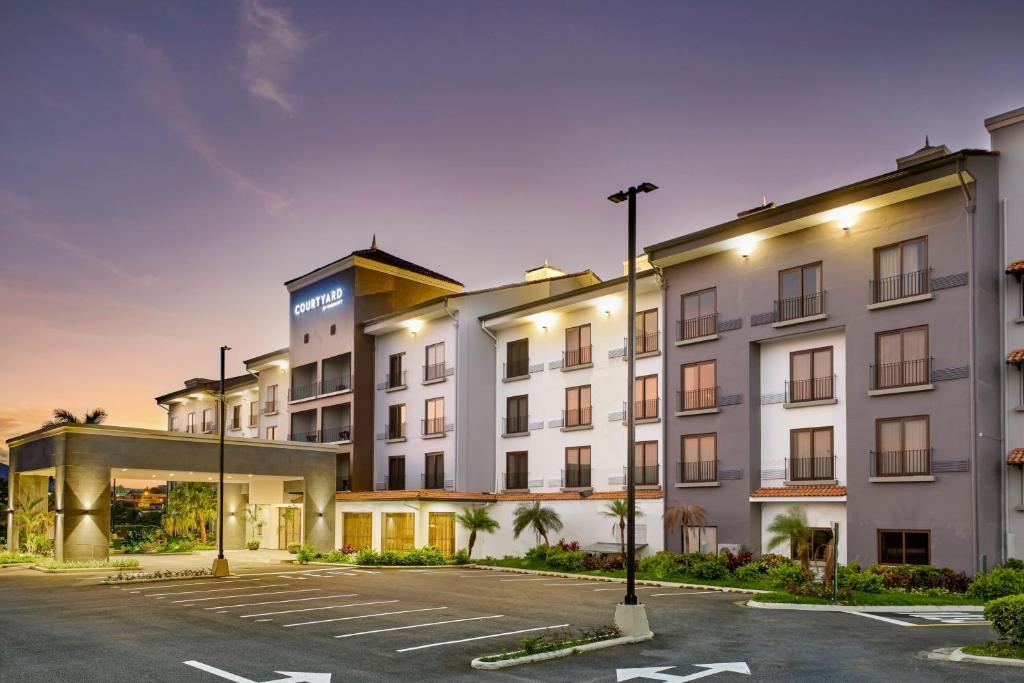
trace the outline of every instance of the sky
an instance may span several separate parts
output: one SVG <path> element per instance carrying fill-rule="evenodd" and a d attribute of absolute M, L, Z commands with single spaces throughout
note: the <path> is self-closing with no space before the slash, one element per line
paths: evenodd
<path fill-rule="evenodd" d="M 382 248 L 479 288 L 519 280 L 524 270 L 543 262 L 615 277 L 625 256 L 625 209 L 606 202 L 608 194 L 645 180 L 661 187 L 639 204 L 639 244 L 650 244 L 729 219 L 767 198 L 781 203 L 891 170 L 897 158 L 930 141 L 956 148 L 989 146 L 982 119 L 1024 105 L 1024 2 L 597 2 L 284 2 L 269 0 L 47 3 L 7 0 L 0 11 L 0 440 L 36 428 L 56 406 L 80 413 L 101 405 L 115 424 L 164 428 L 165 416 L 152 397 L 176 389 L 188 377 L 217 375 L 217 347 L 231 345 L 229 373 L 241 373 L 241 360 L 287 345 L 286 280 L 369 244 L 375 233 Z"/>

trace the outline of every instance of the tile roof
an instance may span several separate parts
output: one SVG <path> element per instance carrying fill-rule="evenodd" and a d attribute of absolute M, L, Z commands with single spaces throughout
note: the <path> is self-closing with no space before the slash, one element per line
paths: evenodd
<path fill-rule="evenodd" d="M 1024 448 L 1015 448 L 1009 455 L 1007 460 L 1008 464 L 1013 464 L 1024 465 Z"/>
<path fill-rule="evenodd" d="M 399 490 L 393 491 L 336 492 L 336 501 L 413 500 L 446 500 L 492 502 L 506 501 L 561 500 L 611 500 L 625 497 L 625 491 L 598 491 L 586 496 L 574 491 L 563 491 L 544 493 L 519 492 L 511 493 L 482 493 L 433 490 Z M 663 493 L 660 489 L 638 489 L 636 493 L 637 499 L 658 499 L 663 497 Z"/>
<path fill-rule="evenodd" d="M 1020 363 L 1024 362 L 1024 349 L 1018 349 L 1013 351 L 1008 355 L 1007 360 L 1008 363 Z"/>
<path fill-rule="evenodd" d="M 1006 273 L 1011 274 L 1018 274 L 1024 271 L 1024 260 L 1019 260 L 1009 264 L 1006 268 Z"/>
<path fill-rule="evenodd" d="M 751 493 L 751 497 L 760 498 L 783 497 L 835 497 L 847 495 L 847 487 L 843 486 L 825 485 L 809 485 L 803 486 L 763 487 Z"/>

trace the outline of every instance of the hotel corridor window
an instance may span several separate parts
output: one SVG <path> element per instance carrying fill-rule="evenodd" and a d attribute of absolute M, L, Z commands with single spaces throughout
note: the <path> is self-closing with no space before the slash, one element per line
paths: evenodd
<path fill-rule="evenodd" d="M 524 377 L 529 375 L 529 344 L 528 339 L 522 339 L 506 343 L 506 360 L 504 378 L 507 379 L 511 378 Z"/>
<path fill-rule="evenodd" d="M 659 348 L 658 311 L 656 308 L 636 313 L 634 349 L 636 354 L 652 353 L 657 352 Z"/>
<path fill-rule="evenodd" d="M 875 249 L 875 277 L 872 284 L 872 304 L 930 293 L 930 272 L 927 265 L 927 241 L 925 237 L 921 237 Z"/>
<path fill-rule="evenodd" d="M 682 366 L 682 394 L 680 410 L 685 411 L 708 409 L 715 408 L 717 403 L 716 388 L 716 361 L 712 360 Z"/>
<path fill-rule="evenodd" d="M 426 346 L 425 353 L 424 381 L 430 381 L 440 379 L 445 376 L 445 348 L 444 341 Z"/>
<path fill-rule="evenodd" d="M 577 386 L 565 389 L 565 406 L 563 426 L 568 427 L 592 425 L 591 389 L 589 385 Z"/>
<path fill-rule="evenodd" d="M 587 324 L 566 329 L 565 336 L 565 349 L 563 353 L 563 367 L 573 367 L 592 363 L 591 326 Z"/>
<path fill-rule="evenodd" d="M 634 384 L 634 419 L 638 420 L 658 418 L 658 375 L 649 375 L 636 378 Z"/>
<path fill-rule="evenodd" d="M 795 351 L 790 354 L 790 377 L 787 389 L 786 401 L 790 403 L 830 399 L 834 398 L 833 347 L 823 347 L 814 349 Z"/>
<path fill-rule="evenodd" d="M 873 389 L 883 389 L 930 384 L 930 369 L 928 331 L 927 325 L 905 329 L 876 333 L 875 365 L 873 375 L 874 384 Z"/>
<path fill-rule="evenodd" d="M 680 323 L 680 328 L 677 332 L 677 340 L 681 341 L 711 336 L 717 334 L 717 291 L 715 287 L 682 295 L 682 319 Z"/>
<path fill-rule="evenodd" d="M 824 313 L 824 292 L 822 288 L 822 263 L 811 264 L 780 271 L 779 276 L 779 298 L 776 303 L 776 321 L 792 320 Z"/>

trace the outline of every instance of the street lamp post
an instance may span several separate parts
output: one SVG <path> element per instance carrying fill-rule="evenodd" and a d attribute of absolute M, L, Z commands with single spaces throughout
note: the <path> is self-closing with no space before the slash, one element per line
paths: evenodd
<path fill-rule="evenodd" d="M 222 577 L 230 574 L 228 563 L 224 555 L 224 512 L 225 446 L 224 442 L 225 436 L 226 401 L 225 390 L 225 353 L 232 348 L 225 345 L 220 347 L 220 374 L 218 399 L 219 443 L 219 476 L 218 501 L 219 505 L 217 534 L 218 540 L 218 554 L 213 565 L 212 572 L 215 577 Z"/>
<path fill-rule="evenodd" d="M 616 606 L 615 624 L 624 635 L 639 637 L 649 637 L 653 635 L 650 630 L 644 606 L 638 602 L 635 587 L 635 508 L 636 504 L 635 485 L 635 408 L 634 399 L 635 363 L 636 267 L 636 197 L 638 193 L 650 193 L 658 188 L 651 183 L 645 182 L 612 195 L 608 199 L 615 204 L 628 201 L 627 306 L 627 335 L 626 339 L 627 373 L 626 409 L 625 416 L 627 426 L 626 483 L 627 508 L 626 543 L 626 592 L 623 602 Z"/>

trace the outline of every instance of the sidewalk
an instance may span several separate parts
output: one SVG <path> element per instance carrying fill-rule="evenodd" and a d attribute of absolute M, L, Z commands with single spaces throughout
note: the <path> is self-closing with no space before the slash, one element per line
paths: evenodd
<path fill-rule="evenodd" d="M 185 569 L 209 569 L 218 552 L 212 550 L 204 550 L 188 554 L 153 554 L 119 555 L 115 557 L 135 558 L 140 562 L 141 568 L 135 571 L 177 571 Z M 259 567 L 269 565 L 280 565 L 284 560 L 293 559 L 293 555 L 284 550 L 260 550 L 252 551 L 244 550 L 226 550 L 225 555 L 232 570 L 244 567 Z"/>

